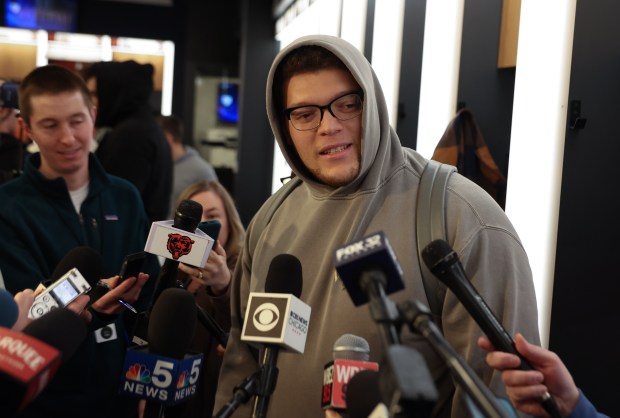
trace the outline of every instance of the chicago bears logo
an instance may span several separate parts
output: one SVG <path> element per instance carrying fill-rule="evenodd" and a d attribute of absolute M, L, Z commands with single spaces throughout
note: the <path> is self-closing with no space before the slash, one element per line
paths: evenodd
<path fill-rule="evenodd" d="M 169 233 L 168 236 L 167 249 L 170 253 L 175 261 L 182 256 L 190 253 L 192 248 L 192 244 L 196 242 L 189 237 L 176 233 Z"/>

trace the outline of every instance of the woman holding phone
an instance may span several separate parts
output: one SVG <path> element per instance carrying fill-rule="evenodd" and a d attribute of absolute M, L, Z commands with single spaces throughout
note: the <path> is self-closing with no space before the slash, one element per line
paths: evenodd
<path fill-rule="evenodd" d="M 179 263 L 180 274 L 186 274 L 191 281 L 187 287 L 190 292 L 194 293 L 197 304 L 210 314 L 227 333 L 230 328 L 230 300 L 229 289 L 232 273 L 244 241 L 245 231 L 232 198 L 222 185 L 215 181 L 200 181 L 189 186 L 181 193 L 177 205 L 184 199 L 194 200 L 203 206 L 202 222 L 207 226 L 220 222 L 218 237 L 212 236 L 216 241 L 205 265 L 199 268 Z M 181 404 L 178 408 L 183 408 L 182 417 L 199 417 L 212 416 L 223 347 L 219 346 L 218 342 L 199 322 L 190 350 L 204 353 L 204 360 L 197 394 L 187 402 Z M 217 229 L 206 229 L 208 235 L 217 233 Z"/>

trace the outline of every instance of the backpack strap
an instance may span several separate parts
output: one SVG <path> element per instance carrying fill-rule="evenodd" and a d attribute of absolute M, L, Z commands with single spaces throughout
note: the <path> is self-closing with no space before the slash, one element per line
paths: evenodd
<path fill-rule="evenodd" d="M 416 236 L 418 252 L 418 259 L 425 291 L 431 312 L 440 321 L 442 309 L 442 296 L 445 292 L 445 286 L 433 275 L 424 262 L 421 254 L 423 249 L 431 242 L 436 239 L 447 239 L 446 226 L 445 196 L 449 177 L 457 170 L 454 166 L 443 164 L 433 160 L 429 160 L 422 174 L 417 196 L 416 219 Z"/>

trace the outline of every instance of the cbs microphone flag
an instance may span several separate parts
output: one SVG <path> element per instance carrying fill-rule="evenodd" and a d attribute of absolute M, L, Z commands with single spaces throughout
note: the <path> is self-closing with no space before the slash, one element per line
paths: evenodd
<path fill-rule="evenodd" d="M 246 311 L 246 316 L 241 336 L 242 341 L 279 345 L 283 348 L 290 349 L 299 353 L 303 354 L 307 337 L 311 308 L 293 295 L 278 293 L 262 293 L 252 292 L 250 296 Z"/>
<path fill-rule="evenodd" d="M 148 236 L 144 251 L 153 254 L 196 267 L 201 267 L 205 265 L 214 242 L 212 238 L 199 229 L 194 232 L 189 232 L 173 227 L 174 220 L 153 222 Z"/>

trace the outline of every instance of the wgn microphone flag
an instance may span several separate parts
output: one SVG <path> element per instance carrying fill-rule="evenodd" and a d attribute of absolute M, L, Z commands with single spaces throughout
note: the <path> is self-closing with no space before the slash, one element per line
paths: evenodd
<path fill-rule="evenodd" d="M 0 328 L 0 417 L 11 417 L 20 411 L 36 398 L 43 389 L 48 385 L 63 363 L 70 359 L 87 335 L 86 325 L 82 319 L 71 311 L 64 309 L 56 309 L 27 325 L 21 333 L 4 328 Z"/>
<path fill-rule="evenodd" d="M 321 405 L 324 410 L 329 408 L 341 410 L 347 409 L 348 401 L 348 385 L 351 379 L 359 372 L 363 370 L 378 370 L 379 366 L 377 363 L 369 361 L 369 347 L 368 343 L 364 338 L 351 334 L 344 334 L 336 340 L 333 347 L 333 360 L 326 364 L 324 368 L 323 388 L 322 392 Z"/>

